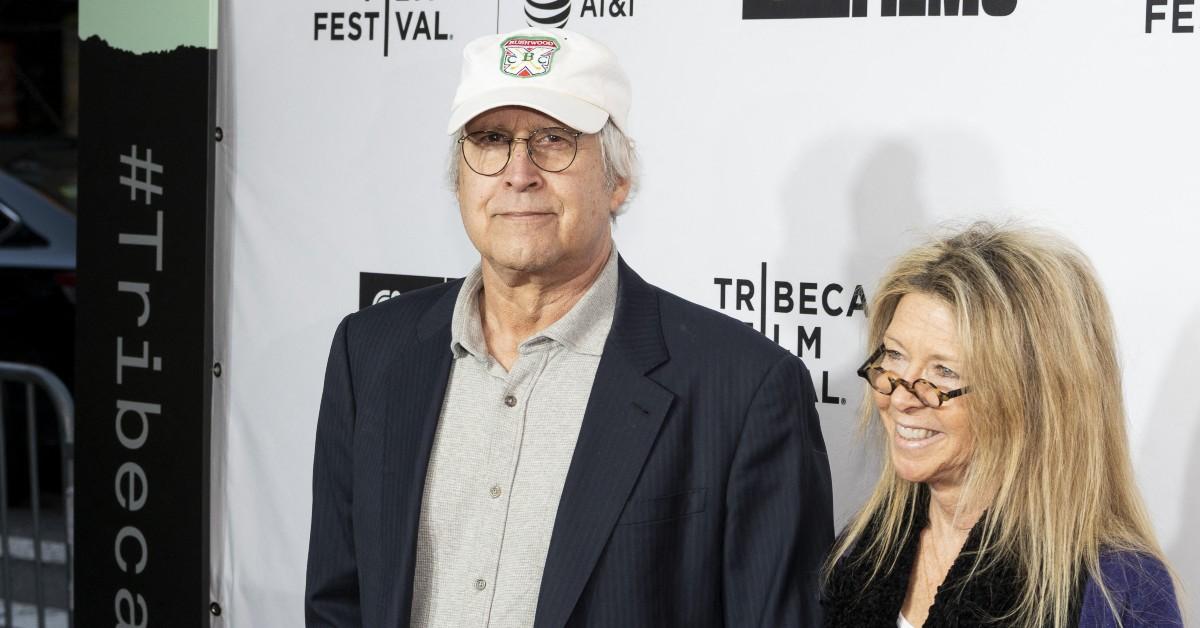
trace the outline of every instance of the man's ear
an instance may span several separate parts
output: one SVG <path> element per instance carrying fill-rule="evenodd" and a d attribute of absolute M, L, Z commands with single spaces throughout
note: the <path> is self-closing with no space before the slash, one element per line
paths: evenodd
<path fill-rule="evenodd" d="M 631 184 L 630 179 L 620 179 L 614 187 L 610 197 L 610 216 L 615 217 L 619 209 L 625 202 L 630 192 Z"/>

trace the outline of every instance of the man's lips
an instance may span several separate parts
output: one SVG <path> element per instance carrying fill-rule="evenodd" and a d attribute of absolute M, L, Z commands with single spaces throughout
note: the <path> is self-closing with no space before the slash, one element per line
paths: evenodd
<path fill-rule="evenodd" d="M 516 211 L 512 212 L 504 212 L 496 214 L 495 217 L 514 219 L 531 219 L 535 218 L 553 216 L 553 212 L 541 211 Z"/>

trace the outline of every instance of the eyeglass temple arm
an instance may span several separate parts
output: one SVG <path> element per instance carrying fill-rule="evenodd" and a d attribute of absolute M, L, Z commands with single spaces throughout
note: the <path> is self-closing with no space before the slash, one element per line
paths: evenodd
<path fill-rule="evenodd" d="M 882 342 L 877 349 L 856 371 L 860 377 L 864 376 L 870 365 L 883 354 L 885 348 Z"/>
<path fill-rule="evenodd" d="M 939 396 L 943 402 L 960 396 L 969 392 L 971 387 L 967 386 L 950 392 L 939 391 Z"/>

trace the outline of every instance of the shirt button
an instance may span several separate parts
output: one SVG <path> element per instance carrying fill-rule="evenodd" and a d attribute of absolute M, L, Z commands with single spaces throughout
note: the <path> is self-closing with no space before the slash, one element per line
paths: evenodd
<path fill-rule="evenodd" d="M 517 399 L 513 395 L 509 395 L 504 398 L 504 402 L 506 406 L 510 407 L 514 407 L 517 403 Z"/>
<path fill-rule="evenodd" d="M 477 579 L 474 585 L 477 591 L 482 591 L 486 588 L 487 584 L 485 580 L 481 579 Z"/>
<path fill-rule="evenodd" d="M 490 488 L 490 496 L 493 498 L 499 498 L 502 494 L 502 489 L 499 485 L 495 485 Z"/>

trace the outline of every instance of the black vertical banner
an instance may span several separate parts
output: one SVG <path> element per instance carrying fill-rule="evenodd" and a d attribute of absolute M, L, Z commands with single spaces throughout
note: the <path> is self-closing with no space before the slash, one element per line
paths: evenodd
<path fill-rule="evenodd" d="M 77 626 L 196 627 L 209 624 L 209 444 L 211 377 L 211 319 L 215 50 L 190 46 L 141 55 L 121 50 L 94 36 L 80 42 L 80 174 L 79 183 L 75 609 Z"/>

